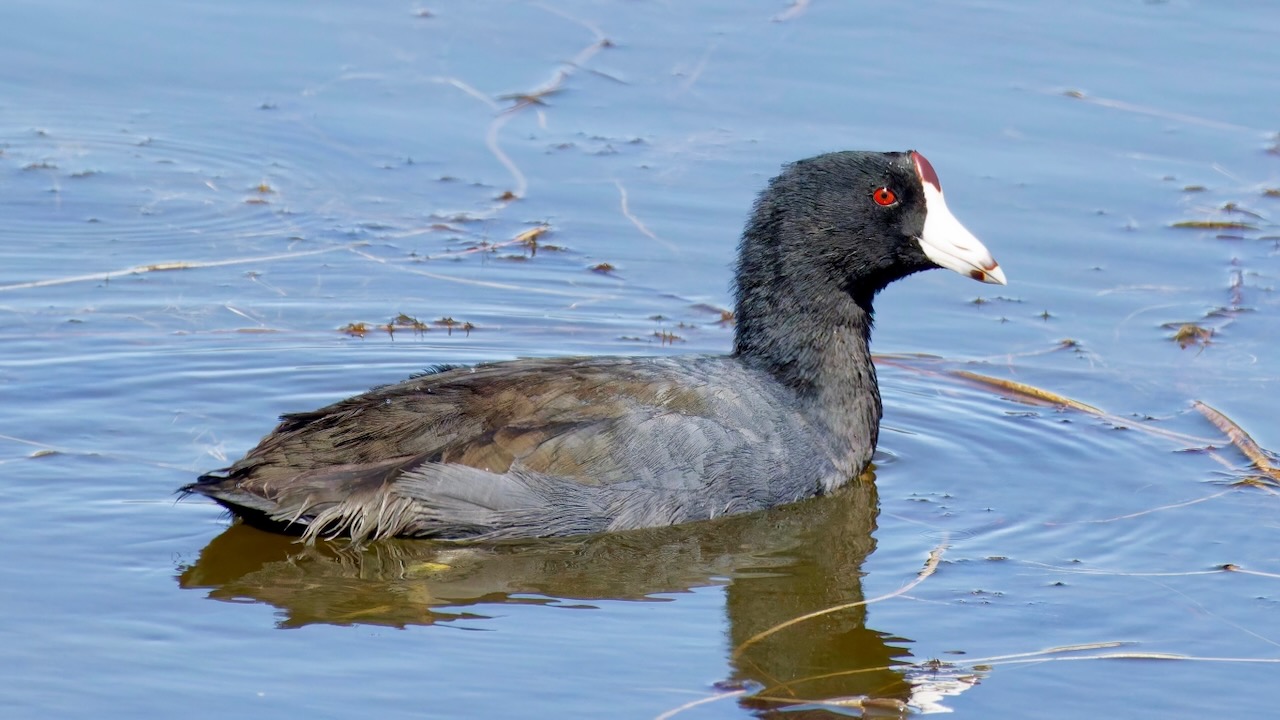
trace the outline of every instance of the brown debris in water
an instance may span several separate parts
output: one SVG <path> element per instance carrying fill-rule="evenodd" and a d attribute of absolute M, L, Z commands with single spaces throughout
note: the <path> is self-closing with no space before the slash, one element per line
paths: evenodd
<path fill-rule="evenodd" d="M 534 227 L 517 234 L 513 239 L 513 243 L 529 245 L 536 247 L 538 238 L 550 231 L 550 225 L 543 224 Z"/>
<path fill-rule="evenodd" d="M 458 321 L 451 317 L 446 316 L 436 320 L 433 324 L 446 328 L 447 334 L 451 336 L 454 328 L 457 328 L 462 331 L 469 337 L 470 332 L 475 329 L 475 325 L 469 322 L 462 321 Z"/>
<path fill-rule="evenodd" d="M 1181 221 L 1173 223 L 1171 227 L 1176 228 L 1206 230 L 1225 230 L 1229 229 L 1238 230 L 1258 230 L 1256 226 L 1247 223 L 1236 221 L 1208 220 L 1199 220 L 1195 221 Z"/>
<path fill-rule="evenodd" d="M 339 332 L 355 337 L 364 338 L 370 329 L 367 324 L 363 322 L 353 322 L 339 328 Z"/>
<path fill-rule="evenodd" d="M 374 325 L 364 322 L 352 322 L 339 328 L 339 332 L 355 337 L 364 338 L 373 329 L 385 332 L 394 340 L 395 333 L 404 330 L 411 331 L 417 335 L 421 335 L 431 330 L 431 325 L 444 327 L 451 336 L 453 330 L 457 329 L 469 336 L 470 332 L 476 328 L 472 322 L 459 321 L 447 316 L 429 323 L 402 312 L 398 314 L 387 322 Z"/>
<path fill-rule="evenodd" d="M 529 229 L 517 234 L 511 241 L 512 244 L 521 245 L 528 249 L 529 253 L 528 257 L 536 257 L 537 253 L 539 249 L 550 250 L 560 250 L 557 246 L 540 244 L 539 239 L 551 231 L 550 225 L 542 224 Z"/>
<path fill-rule="evenodd" d="M 1259 471 L 1270 484 L 1280 484 L 1280 469 L 1273 466 L 1267 455 L 1248 432 L 1224 414 L 1201 401 L 1194 401 L 1193 406 L 1229 438 L 1232 444 L 1248 458 L 1255 469 Z"/>
<path fill-rule="evenodd" d="M 1213 442 L 1213 440 L 1194 437 L 1162 428 L 1146 423 L 1135 423 L 1130 419 L 1121 418 L 1089 405 L 1043 389 L 1014 381 L 992 377 L 962 370 L 951 370 L 950 374 L 985 386 L 1007 391 L 1017 398 L 1048 403 L 1061 407 L 1081 411 L 1112 423 L 1121 428 L 1131 428 L 1172 439 L 1184 443 L 1196 443 Z M 1280 486 L 1280 468 L 1272 463 L 1270 454 L 1262 449 L 1245 430 L 1225 415 L 1202 402 L 1196 401 L 1193 406 L 1228 437 L 1230 442 L 1246 456 L 1260 475 L 1241 479 L 1235 484 L 1252 485 Z M 878 357 L 878 362 L 885 362 L 885 357 Z M 1194 501 L 1200 502 L 1207 498 Z"/>
<path fill-rule="evenodd" d="M 1096 415 L 1104 415 L 1103 411 L 1097 408 L 1052 392 L 1020 382 L 988 376 L 962 370 L 954 370 L 952 374 L 986 386 L 1000 389 L 1022 397 L 1073 409 Z"/>
<path fill-rule="evenodd" d="M 394 333 L 400 329 L 408 329 L 419 335 L 429 331 L 429 326 L 417 318 L 400 312 L 397 316 L 386 323 L 378 326 L 378 329 L 385 331 L 394 339 Z"/>
<path fill-rule="evenodd" d="M 736 321 L 734 311 L 729 309 L 705 303 L 697 303 L 690 306 L 690 309 L 695 311 L 709 314 L 716 317 L 715 324 L 725 328 L 734 325 Z"/>
<path fill-rule="evenodd" d="M 1190 346 L 1207 347 L 1211 342 L 1215 331 L 1211 328 L 1206 328 L 1193 323 L 1185 323 L 1180 325 L 1174 333 L 1171 339 L 1184 349 Z"/>

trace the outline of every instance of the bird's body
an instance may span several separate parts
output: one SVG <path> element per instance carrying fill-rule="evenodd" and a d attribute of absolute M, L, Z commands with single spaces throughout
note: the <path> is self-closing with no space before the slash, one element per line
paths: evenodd
<path fill-rule="evenodd" d="M 763 192 L 739 250 L 734 354 L 717 356 L 524 359 L 471 367 L 443 368 L 309 412 L 290 415 L 244 459 L 183 489 L 211 497 L 251 523 L 314 535 L 344 534 L 360 539 L 397 535 L 457 539 L 563 536 L 674 524 L 763 509 L 827 492 L 853 478 L 871 461 L 882 409 L 869 349 L 872 298 L 886 283 L 912 272 L 941 265 L 1001 283 L 1004 277 L 987 252 L 947 211 L 931 167 L 916 153 L 836 153 L 793 164 Z M 941 250 L 929 246 L 927 211 L 944 214 L 963 236 Z"/>
<path fill-rule="evenodd" d="M 233 496 L 218 498 L 275 517 L 303 518 L 310 525 L 353 534 L 466 537 L 558 536 L 672 524 L 758 510 L 812 496 L 845 482 L 868 462 L 879 408 L 869 401 L 851 432 L 837 434 L 805 410 L 793 390 L 772 382 L 766 372 L 720 356 L 689 358 L 588 358 L 530 359 L 434 372 L 366 393 L 313 412 L 291 415 L 249 456 L 229 469 L 228 478 L 241 478 Z"/>

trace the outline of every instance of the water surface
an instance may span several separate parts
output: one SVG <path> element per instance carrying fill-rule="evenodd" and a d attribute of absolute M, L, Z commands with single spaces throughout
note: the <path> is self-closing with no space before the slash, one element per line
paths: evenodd
<path fill-rule="evenodd" d="M 1206 401 L 1276 448 L 1280 261 L 1276 9 L 1264 4 L 1191 2 L 1025 3 L 556 2 L 171 4 L 17 0 L 0 15 L 0 464 L 0 537 L 4 537 L 0 703 L 7 717 L 263 716 L 498 717 L 657 717 L 693 702 L 678 718 L 857 716 L 860 697 L 974 718 L 1266 715 L 1280 699 L 1271 680 L 1277 660 L 1274 491 L 1234 484 L 1253 471 L 1191 404 Z M 875 339 L 886 411 L 875 477 L 831 498 L 725 522 L 594 539 L 480 548 L 387 541 L 358 552 L 334 542 L 312 548 L 234 525 L 207 502 L 174 502 L 174 488 L 248 450 L 280 413 L 311 408 L 438 363 L 563 354 L 725 352 L 733 330 L 720 322 L 737 235 L 753 196 L 782 162 L 841 148 L 920 149 L 939 170 L 953 211 L 996 253 L 1011 283 L 995 289 L 943 272 L 920 274 L 881 293 Z M 1029 383 L 1101 408 L 1108 418 L 1033 403 L 956 376 L 957 369 Z M 735 655 L 734 649 L 771 625 L 837 604 L 852 607 L 781 630 Z M 377 329 L 402 312 L 426 322 L 428 331 Z M 1186 323 L 1213 334 L 1183 349 L 1172 337 Z M 1173 227 L 1187 220 L 1239 223 L 1223 230 Z M 544 225 L 536 248 L 514 239 Z M 364 338 L 338 331 L 365 322 Z"/>

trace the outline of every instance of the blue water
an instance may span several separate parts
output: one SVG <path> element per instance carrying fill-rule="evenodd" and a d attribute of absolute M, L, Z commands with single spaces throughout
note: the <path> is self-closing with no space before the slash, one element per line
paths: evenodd
<path fill-rule="evenodd" d="M 1267 4 L 1193 2 L 777 2 L 169 3 L 10 0 L 0 10 L 0 539 L 9 550 L 0 557 L 0 707 L 6 717 L 284 716 L 655 718 L 683 706 L 676 718 L 856 715 L 859 696 L 978 718 L 1266 716 L 1277 704 L 1275 490 L 1230 485 L 1252 474 L 1246 459 L 1191 407 L 1198 399 L 1228 414 L 1265 446 L 1278 448 L 1280 228 L 1277 116 L 1280 9 Z M 281 413 L 309 409 L 435 364 L 558 354 L 725 352 L 733 331 L 720 323 L 738 231 L 753 197 L 782 162 L 840 148 L 920 149 L 939 171 L 951 208 L 995 253 L 1011 283 L 996 289 L 942 271 L 915 276 L 880 295 L 875 340 L 886 411 L 874 485 L 763 517 L 620 538 L 464 550 L 407 542 L 309 548 L 238 526 L 203 501 L 174 502 L 174 488 L 245 453 Z M 1035 405 L 955 376 L 957 369 L 1029 383 L 1104 409 L 1111 418 Z M 874 601 L 782 630 L 735 656 L 733 649 L 767 627 L 820 608 Z M 1171 336 L 1185 322 L 1214 331 L 1209 344 L 1180 348 Z M 427 333 L 376 329 L 401 312 L 428 322 Z M 1176 221 L 1247 222 L 1237 231 L 1174 228 Z M 941 560 L 917 587 L 883 600 L 920 574 L 932 550 Z M 536 252 L 512 239 L 545 224 Z M 469 333 L 433 323 L 446 317 L 475 326 Z M 1076 644 L 1087 649 L 995 660 Z M 363 321 L 364 338 L 338 331 Z"/>

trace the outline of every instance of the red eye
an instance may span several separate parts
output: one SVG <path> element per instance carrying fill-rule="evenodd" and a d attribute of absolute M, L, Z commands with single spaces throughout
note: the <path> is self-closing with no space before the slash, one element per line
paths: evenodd
<path fill-rule="evenodd" d="M 886 187 L 880 187 L 873 192 L 873 200 L 878 204 L 882 206 L 891 206 L 897 202 L 897 197 L 895 192 Z"/>

